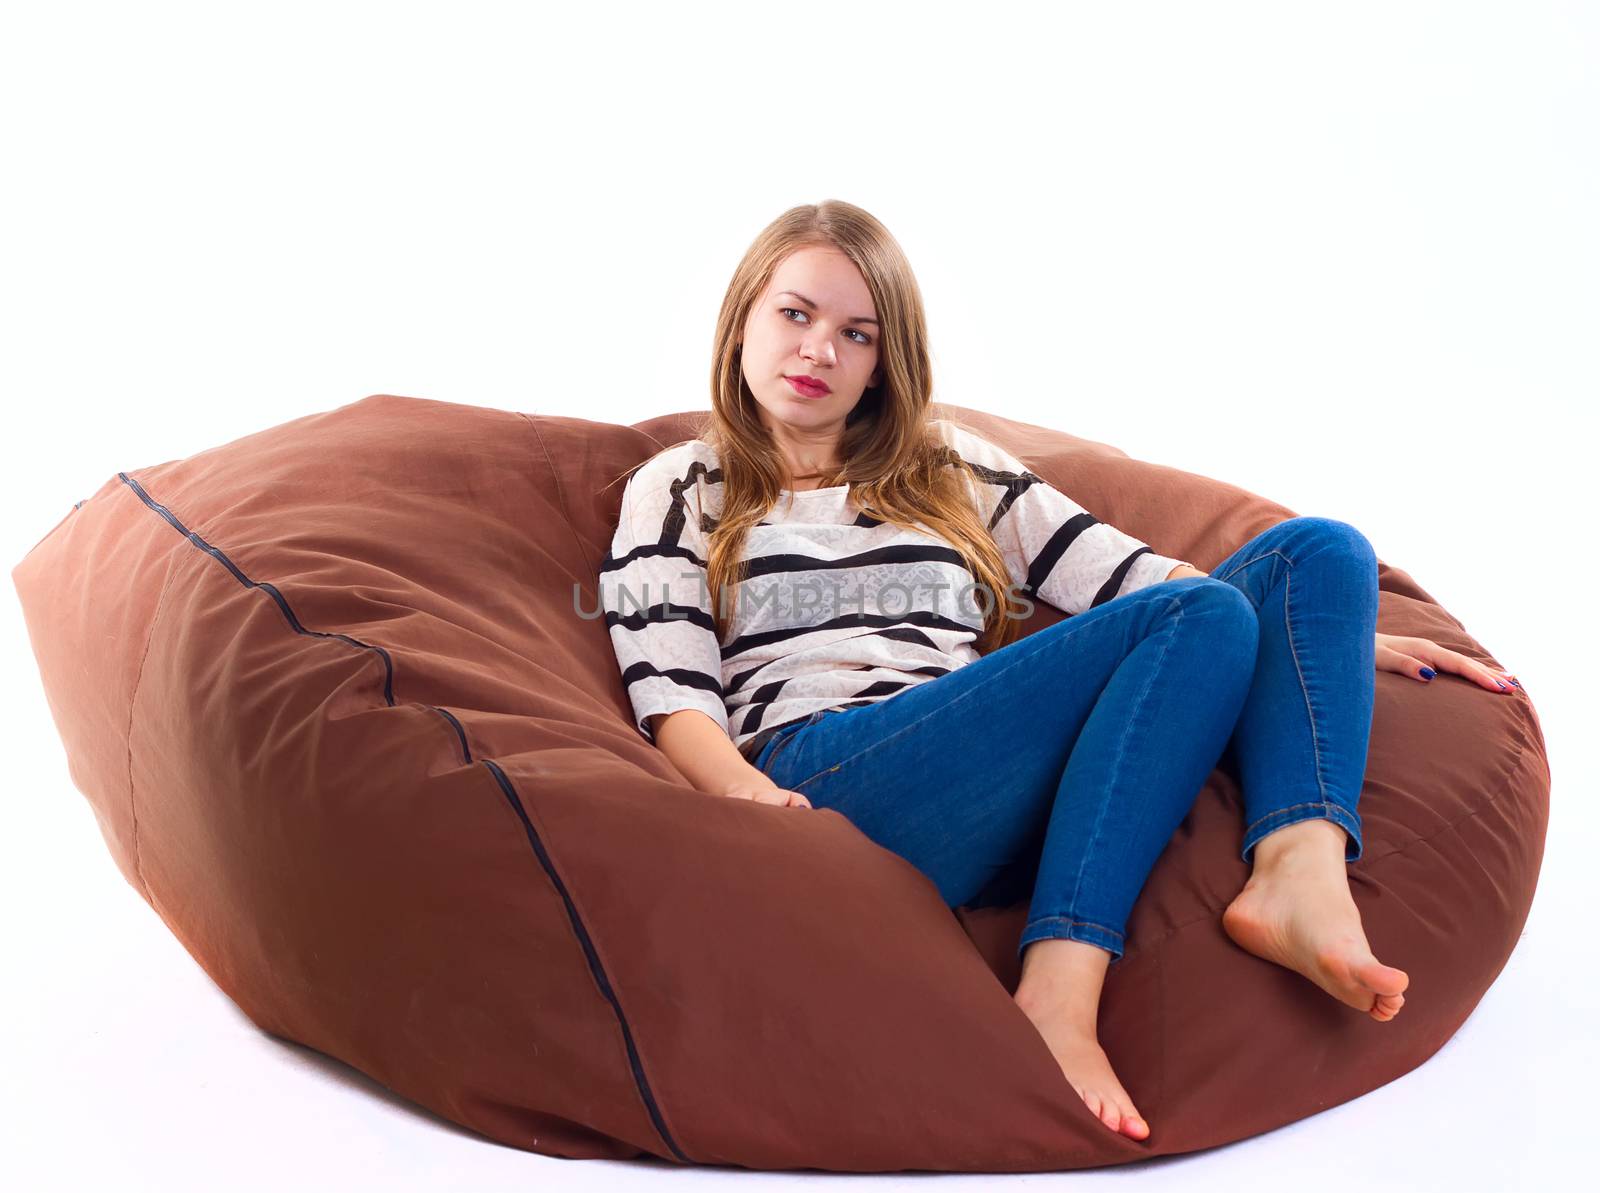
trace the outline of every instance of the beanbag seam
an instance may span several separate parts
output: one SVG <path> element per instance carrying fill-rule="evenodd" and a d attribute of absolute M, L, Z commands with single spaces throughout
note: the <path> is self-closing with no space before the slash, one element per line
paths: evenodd
<path fill-rule="evenodd" d="M 665 1145 L 683 1163 L 694 1163 L 677 1144 L 668 1129 L 659 1106 L 645 1076 L 630 1026 L 565 883 L 561 880 L 508 775 L 491 759 L 480 759 L 521 822 L 534 854 L 565 906 L 593 980 L 611 1006 L 620 1026 L 636 1089 Z M 309 629 L 302 624 L 279 589 L 269 582 L 251 580 L 224 552 L 184 525 L 168 507 L 156 501 L 130 474 L 120 471 L 117 475 L 147 508 L 158 514 L 194 546 L 220 562 L 243 587 L 260 589 L 267 592 L 293 631 L 301 636 L 337 638 L 381 656 L 385 667 L 383 694 L 387 707 L 398 706 L 393 694 L 394 670 L 391 654 L 384 648 L 341 633 Z M 144 651 L 148 653 L 163 602 L 177 568 L 169 568 Z M 427 704 L 455 727 L 464 749 L 470 751 L 460 723 L 443 709 Z M 131 718 L 129 735 L 130 796 L 131 800 Z M 143 881 L 135 848 L 135 867 Z M 146 886 L 145 898 L 154 905 Z M 138 683 L 137 678 L 133 689 L 136 698 Z M 140 677 L 144 668 L 141 655 Z"/>
<path fill-rule="evenodd" d="M 636 1087 L 651 1119 L 663 1141 L 678 1159 L 686 1164 L 695 1162 L 677 1145 L 665 1122 L 662 1111 L 649 1085 L 632 1032 L 614 989 L 606 975 L 591 934 L 585 926 L 567 887 L 560 877 L 512 782 L 499 765 L 488 758 L 482 762 L 489 770 L 524 827 L 529 843 L 564 904 L 589 966 L 591 974 L 602 994 L 611 1005 L 620 1027 Z"/>
<path fill-rule="evenodd" d="M 144 645 L 129 696 L 128 721 L 125 733 L 125 750 L 127 761 L 129 807 L 131 827 L 130 845 L 134 873 L 138 878 L 143 897 L 154 907 L 155 903 L 143 871 L 139 835 L 139 827 L 136 792 L 134 787 L 132 747 L 134 722 L 137 709 L 137 702 L 149 653 L 177 568 L 169 555 L 169 561 L 158 598 L 151 617 Z"/>
<path fill-rule="evenodd" d="M 597 574 L 598 570 L 591 559 L 587 548 L 578 532 L 576 524 L 571 515 L 561 483 L 559 471 L 555 467 L 554 460 L 538 427 L 536 419 L 525 412 L 519 411 L 520 416 L 526 421 L 532 430 L 546 461 L 548 471 L 555 489 L 558 502 L 565 522 L 577 546 L 589 573 Z"/>

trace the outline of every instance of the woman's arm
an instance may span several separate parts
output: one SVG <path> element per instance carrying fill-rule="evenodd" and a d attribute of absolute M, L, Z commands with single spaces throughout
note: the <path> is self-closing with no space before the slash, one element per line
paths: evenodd
<path fill-rule="evenodd" d="M 707 794 L 719 795 L 751 785 L 776 789 L 775 783 L 742 756 L 728 734 L 720 725 L 698 709 L 683 708 L 647 717 L 657 746 L 690 781 L 695 788 Z"/>
<path fill-rule="evenodd" d="M 699 709 L 683 708 L 666 713 L 651 714 L 646 719 L 657 745 L 699 791 L 720 797 L 748 799 L 754 802 L 779 806 L 811 808 L 809 800 L 801 793 L 779 788 L 771 778 L 744 758 L 721 725 Z"/>
<path fill-rule="evenodd" d="M 1179 578 L 1207 576 L 1209 574 L 1186 564 L 1181 564 L 1166 575 L 1166 579 L 1171 580 Z"/>

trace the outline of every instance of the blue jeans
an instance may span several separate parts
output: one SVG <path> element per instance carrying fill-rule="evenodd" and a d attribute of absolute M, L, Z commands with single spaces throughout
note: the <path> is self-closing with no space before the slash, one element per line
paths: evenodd
<path fill-rule="evenodd" d="M 949 672 L 869 705 L 821 711 L 778 731 L 753 760 L 780 788 L 800 792 L 818 809 L 838 810 L 873 841 L 908 860 L 934 882 L 947 906 L 1008 905 L 1033 892 L 1018 955 L 1040 938 L 1070 938 L 1122 955 L 1126 920 L 1156 861 L 1219 762 L 1235 767 L 1244 799 L 1243 860 L 1265 834 L 1306 819 L 1327 818 L 1347 831 L 1345 861 L 1359 860 L 1362 848 L 1357 802 L 1363 784 L 1375 689 L 1376 555 L 1362 532 L 1339 520 L 1301 516 L 1274 525 L 1242 545 L 1209 575 L 1162 582 L 1083 611 Z"/>

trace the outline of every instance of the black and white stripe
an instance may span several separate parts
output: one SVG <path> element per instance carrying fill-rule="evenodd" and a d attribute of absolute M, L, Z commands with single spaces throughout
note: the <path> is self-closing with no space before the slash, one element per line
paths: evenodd
<path fill-rule="evenodd" d="M 605 620 L 639 729 L 651 741 L 647 717 L 688 707 L 704 711 L 751 757 L 774 731 L 822 709 L 851 707 L 881 700 L 974 661 L 985 602 L 957 595 L 975 579 L 952 546 L 923 529 L 909 531 L 883 523 L 849 503 L 846 486 L 786 494 L 746 540 L 747 575 L 739 588 L 734 619 L 723 642 L 715 634 L 704 582 L 708 535 L 720 513 L 723 478 L 708 444 L 693 439 L 659 454 L 629 478 L 617 531 L 599 574 Z M 1021 593 L 1073 614 L 1160 581 L 1180 563 L 1091 515 L 999 447 L 954 422 L 934 420 L 936 435 L 973 469 L 969 492 L 1006 559 L 1012 582 Z"/>

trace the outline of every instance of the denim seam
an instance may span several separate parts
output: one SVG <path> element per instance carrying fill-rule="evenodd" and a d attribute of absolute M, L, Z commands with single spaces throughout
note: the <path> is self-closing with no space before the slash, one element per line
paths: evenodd
<path fill-rule="evenodd" d="M 1224 581 L 1244 568 L 1256 562 L 1274 555 L 1281 557 L 1292 567 L 1292 561 L 1278 549 L 1274 548 L 1267 551 L 1260 555 L 1251 558 L 1236 565 L 1225 575 L 1215 577 Z"/>
<path fill-rule="evenodd" d="M 775 734 L 776 741 L 771 743 L 771 751 L 758 768 L 762 774 L 768 774 L 768 769 L 786 744 L 795 739 L 801 731 L 820 718 L 820 712 L 829 710 L 821 710 L 811 714 L 803 721 L 787 727 Z"/>
<path fill-rule="evenodd" d="M 1051 915 L 1041 917 L 1026 924 L 1023 933 L 1025 935 L 1034 928 L 1042 925 L 1058 923 L 1069 925 L 1082 925 L 1095 928 L 1105 932 L 1114 937 L 1120 942 L 1125 942 L 1125 934 L 1095 921 L 1081 920 L 1062 915 Z"/>
<path fill-rule="evenodd" d="M 792 740 L 802 726 L 796 725 L 792 731 L 775 735 L 777 740 L 771 744 L 771 749 L 766 758 L 758 764 L 758 769 L 764 774 L 769 774 L 769 768 L 787 742 Z"/>
<path fill-rule="evenodd" d="M 1245 831 L 1246 838 L 1256 828 L 1274 817 L 1292 811 L 1308 807 L 1337 808 L 1342 811 L 1349 812 L 1336 802 L 1325 800 L 1318 800 L 1300 803 L 1275 810 L 1264 815 L 1247 827 Z"/>
<path fill-rule="evenodd" d="M 1294 623 L 1290 613 L 1290 599 L 1292 583 L 1293 565 L 1291 561 L 1289 574 L 1285 579 L 1285 590 L 1284 605 L 1286 632 L 1300 685 L 1305 702 L 1309 726 L 1313 744 L 1314 774 L 1323 801 L 1327 803 L 1327 787 L 1324 777 L 1324 769 L 1316 723 L 1311 700 L 1295 644 Z"/>
<path fill-rule="evenodd" d="M 929 712 L 885 738 L 872 743 L 853 754 L 829 766 L 824 767 L 805 779 L 793 784 L 787 789 L 796 791 L 825 774 L 839 769 L 865 755 L 869 750 L 873 750 L 903 734 L 909 732 L 933 715 L 935 711 L 945 711 L 938 709 Z M 952 704 L 958 704 L 986 690 L 987 686 L 1004 676 L 1012 669 L 1026 661 L 1031 656 L 1021 657 L 1003 667 L 992 676 L 971 688 L 956 699 Z M 1130 602 L 1127 608 L 1132 609 L 1135 603 Z M 1175 596 L 1174 603 L 1181 599 Z M 1030 640 L 1022 638 L 1023 642 Z"/>
<path fill-rule="evenodd" d="M 1083 887 L 1083 878 L 1093 852 L 1108 809 L 1111 805 L 1122 763 L 1126 755 L 1126 745 L 1141 710 L 1181 624 L 1183 613 L 1180 597 L 1175 596 L 1165 612 L 1176 610 L 1176 617 L 1168 624 L 1166 640 L 1125 724 L 1118 746 L 1112 773 L 1107 782 L 1087 844 L 1067 902 L 1069 906 L 1076 907 Z"/>
<path fill-rule="evenodd" d="M 1290 596 L 1294 563 L 1290 557 L 1276 548 L 1237 565 L 1227 575 L 1232 576 L 1245 567 L 1275 554 L 1283 559 L 1289 570 L 1284 586 L 1285 590 L 1284 605 L 1286 632 L 1298 679 L 1306 705 L 1309 726 L 1313 745 L 1314 775 L 1322 802 L 1329 803 L 1315 719 L 1309 694 L 1295 644 L 1293 619 L 1290 615 Z"/>

